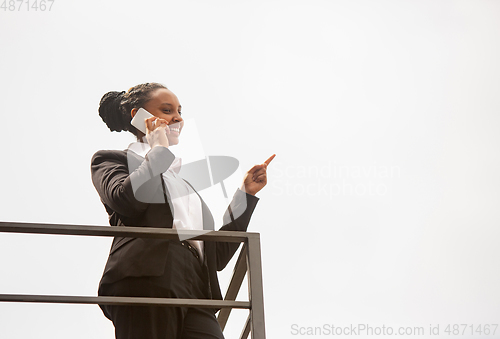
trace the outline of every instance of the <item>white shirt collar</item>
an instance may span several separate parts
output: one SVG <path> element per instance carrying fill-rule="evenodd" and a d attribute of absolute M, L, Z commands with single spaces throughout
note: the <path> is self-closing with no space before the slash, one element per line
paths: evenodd
<path fill-rule="evenodd" d="M 152 149 L 148 143 L 138 142 L 132 142 L 128 147 L 128 149 L 132 151 L 138 155 L 144 158 L 145 158 L 146 154 Z M 175 173 L 179 173 L 180 170 L 182 165 L 182 158 L 178 157 L 174 155 L 176 157 L 175 158 L 168 170 L 171 170 L 177 172 Z"/>

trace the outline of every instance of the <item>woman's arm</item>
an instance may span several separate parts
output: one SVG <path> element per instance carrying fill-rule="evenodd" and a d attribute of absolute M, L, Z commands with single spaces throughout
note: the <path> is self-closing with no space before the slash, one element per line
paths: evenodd
<path fill-rule="evenodd" d="M 252 214 L 259 199 L 254 195 L 258 192 L 267 184 L 267 167 L 276 155 L 274 154 L 263 163 L 253 166 L 250 170 L 246 172 L 241 188 L 237 190 L 230 205 L 223 216 L 224 226 L 219 230 L 238 231 L 246 231 Z M 216 242 L 217 264 L 217 270 L 222 270 L 230 260 L 239 246 L 239 243 Z"/>
<path fill-rule="evenodd" d="M 129 151 L 128 156 L 126 151 L 97 151 L 92 158 L 91 165 L 92 181 L 103 203 L 119 214 L 126 217 L 132 217 L 142 213 L 147 207 L 149 203 L 163 203 L 165 202 L 161 187 L 161 173 L 165 172 L 171 165 L 175 157 L 168 148 L 160 146 L 155 146 L 148 154 L 145 160 Z"/>
<path fill-rule="evenodd" d="M 219 229 L 225 231 L 247 231 L 251 216 L 259 200 L 259 198 L 251 194 L 246 193 L 240 189 L 237 189 L 232 201 L 228 207 L 223 217 L 224 226 Z M 216 242 L 217 264 L 217 270 L 220 271 L 224 268 L 231 259 L 238 248 L 240 244 L 238 243 L 220 242 Z"/>

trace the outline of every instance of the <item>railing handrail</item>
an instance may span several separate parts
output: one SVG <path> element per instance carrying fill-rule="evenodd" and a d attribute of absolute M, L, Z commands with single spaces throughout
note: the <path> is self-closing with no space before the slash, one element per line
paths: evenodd
<path fill-rule="evenodd" d="M 55 224 L 16 222 L 0 222 L 0 233 L 21 233 L 55 235 L 126 237 L 169 239 L 177 239 L 181 236 L 185 239 L 228 242 L 243 242 L 244 245 L 238 259 L 224 300 L 167 298 L 84 296 L 38 295 L 6 294 L 0 294 L 0 302 L 25 302 L 48 303 L 135 305 L 152 305 L 198 307 L 214 307 L 221 308 L 218 319 L 223 330 L 232 308 L 238 308 L 249 309 L 250 313 L 242 331 L 240 339 L 246 339 L 250 332 L 252 339 L 265 339 L 262 276 L 260 252 L 260 237 L 259 233 L 235 231 L 180 230 L 165 228 L 118 226 L 113 227 L 107 226 Z M 249 301 L 235 301 L 237 295 L 244 277 L 244 272 L 248 272 L 249 294 Z"/>
<path fill-rule="evenodd" d="M 0 232 L 11 233 L 48 234 L 57 235 L 97 236 L 115 236 L 145 238 L 172 239 L 178 239 L 180 235 L 185 239 L 213 241 L 236 242 L 243 242 L 249 238 L 260 238 L 259 233 L 235 231 L 194 230 L 180 230 L 168 228 L 139 227 L 123 226 L 106 226 L 84 225 L 30 223 L 20 222 L 0 222 Z"/>
<path fill-rule="evenodd" d="M 105 296 L 94 297 L 92 296 L 77 296 L 55 295 L 37 295 L 15 294 L 0 294 L 0 302 L 45 303 L 78 304 L 124 305 L 133 306 L 169 306 L 190 307 L 211 308 L 215 307 L 222 308 L 228 308 L 251 309 L 250 302 L 246 301 L 221 300 L 205 299 L 160 298 L 146 297 L 127 297 Z"/>

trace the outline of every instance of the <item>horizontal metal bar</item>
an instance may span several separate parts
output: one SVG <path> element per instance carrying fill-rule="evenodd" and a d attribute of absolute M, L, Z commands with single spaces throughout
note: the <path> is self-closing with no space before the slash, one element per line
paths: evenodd
<path fill-rule="evenodd" d="M 195 240 L 213 241 L 234 242 L 243 242 L 249 238 L 259 238 L 259 233 L 231 231 L 209 231 L 179 230 L 167 228 L 138 227 L 122 226 L 113 227 L 109 226 L 73 225 L 11 222 L 0 222 L 0 232 L 15 233 L 48 234 L 90 236 L 115 236 L 145 238 L 178 239 L 181 234 L 184 239 L 189 238 Z"/>
<path fill-rule="evenodd" d="M 189 307 L 214 308 L 231 308 L 250 309 L 250 302 L 246 301 L 228 301 L 222 300 L 200 299 L 163 298 L 135 297 L 131 297 L 101 296 L 97 297 L 79 296 L 41 295 L 0 294 L 0 302 L 45 303 L 76 304 L 91 304 L 114 305 L 150 306 L 166 306 Z"/>

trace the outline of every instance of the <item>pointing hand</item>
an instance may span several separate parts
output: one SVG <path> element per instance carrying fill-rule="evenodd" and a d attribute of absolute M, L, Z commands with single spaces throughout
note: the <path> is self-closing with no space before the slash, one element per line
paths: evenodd
<path fill-rule="evenodd" d="M 241 186 L 241 190 L 245 191 L 247 193 L 254 195 L 264 187 L 267 183 L 267 167 L 277 154 L 274 154 L 266 160 L 263 164 L 256 165 L 251 168 L 245 175 L 243 182 Z"/>

